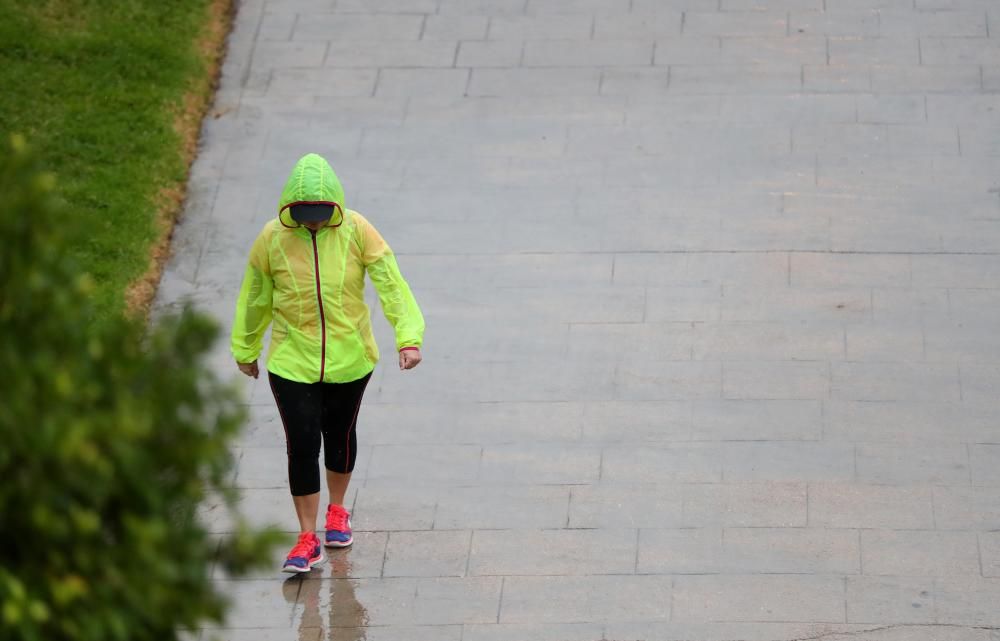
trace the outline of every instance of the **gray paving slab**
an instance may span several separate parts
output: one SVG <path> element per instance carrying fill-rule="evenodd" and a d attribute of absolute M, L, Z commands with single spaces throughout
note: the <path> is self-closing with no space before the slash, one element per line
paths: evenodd
<path fill-rule="evenodd" d="M 961 65 L 914 66 L 897 66 L 884 65 L 872 66 L 871 71 L 872 90 L 878 93 L 977 93 L 982 90 L 984 82 L 981 67 L 971 64 Z"/>
<path fill-rule="evenodd" d="M 730 574 L 723 576 L 679 576 L 675 578 L 672 620 L 679 622 L 719 622 L 752 620 L 762 622 L 815 622 L 844 623 L 844 581 L 842 577 L 815 575 L 752 575 Z"/>
<path fill-rule="evenodd" d="M 935 11 L 913 11 L 888 9 L 879 12 L 879 30 L 882 35 L 950 36 L 955 37 L 985 37 L 989 35 L 987 25 L 983 20 L 982 12 L 973 10 Z"/>
<path fill-rule="evenodd" d="M 974 577 L 976 578 L 947 578 L 935 579 L 935 603 L 939 621 L 946 624 L 952 624 L 958 621 L 968 622 L 995 630 L 1000 624 L 1000 618 L 995 607 L 996 600 L 1000 595 L 1000 581 L 995 579 Z"/>
<path fill-rule="evenodd" d="M 857 532 L 847 530 L 819 530 L 792 528 L 689 528 L 685 529 L 645 529 L 640 531 L 636 572 L 643 574 L 713 574 L 722 575 L 751 573 L 768 574 L 796 573 L 855 574 L 860 573 L 860 558 Z"/>
<path fill-rule="evenodd" d="M 979 547 L 982 564 L 982 573 L 984 577 L 991 578 L 1000 578 L 1000 533 L 997 532 L 979 533 Z"/>
<path fill-rule="evenodd" d="M 682 507 L 684 524 L 691 527 L 724 526 L 739 527 L 806 527 L 808 519 L 809 499 L 807 484 L 799 482 L 760 482 L 750 483 L 696 484 L 682 487 Z"/>
<path fill-rule="evenodd" d="M 801 35 L 789 36 L 784 35 L 764 37 L 721 37 L 721 59 L 725 62 L 746 62 L 756 64 L 782 65 L 807 64 L 826 64 L 828 55 L 826 37 L 814 35 Z"/>
<path fill-rule="evenodd" d="M 502 16 L 523 14 L 525 9 L 525 0 L 440 0 L 437 11 L 442 15 Z"/>
<path fill-rule="evenodd" d="M 581 441 L 599 443 L 674 442 L 697 440 L 693 433 L 692 407 L 689 401 L 653 400 L 644 402 L 616 401 L 585 404 L 580 420 L 581 430 L 579 437 Z"/>
<path fill-rule="evenodd" d="M 344 181 L 349 205 L 367 215 L 390 242 L 428 320 L 424 365 L 405 376 L 391 368 L 392 333 L 368 292 L 386 364 L 378 368 L 359 420 L 359 461 L 348 497 L 357 540 L 304 578 L 286 581 L 267 571 L 242 578 L 212 577 L 238 604 L 228 623 L 193 637 L 248 641 L 419 641 L 778 640 L 998 641 L 1000 587 L 1000 430 L 996 418 L 1000 388 L 1000 170 L 1000 14 L 990 0 L 244 0 L 238 10 L 212 118 L 207 119 L 183 217 L 156 304 L 162 314 L 190 299 L 227 329 L 248 247 L 272 212 L 293 160 L 312 150 L 327 155 Z M 252 522 L 296 529 L 286 484 L 283 430 L 265 381 L 241 382 L 251 418 L 233 452 L 238 462 L 232 481 Z M 214 534 L 236 527 L 220 502 L 209 501 L 199 515 Z M 224 377 L 234 374 L 224 343 L 207 359 Z"/>
<path fill-rule="evenodd" d="M 707 400 L 694 402 L 692 418 L 692 438 L 696 440 L 719 441 L 813 441 L 821 439 L 822 425 L 822 404 L 815 400 Z"/>
<path fill-rule="evenodd" d="M 928 120 L 926 100 L 925 96 L 895 95 L 860 95 L 857 100 L 857 120 L 861 123 L 922 123 Z"/>
<path fill-rule="evenodd" d="M 686 523 L 684 512 L 685 488 L 675 484 L 667 485 L 625 483 L 620 484 L 602 483 L 572 488 L 568 505 L 568 515 L 565 522 L 571 528 L 597 528 L 611 522 L 630 527 L 681 527 Z"/>
<path fill-rule="evenodd" d="M 636 529 L 604 528 L 590 530 L 576 529 L 526 530 L 483 530 L 473 536 L 467 571 L 473 576 L 526 576 L 543 575 L 584 576 L 630 574 L 634 572 L 638 537 Z"/>
<path fill-rule="evenodd" d="M 456 530 L 455 531 L 417 532 L 394 532 L 389 535 L 382 572 L 383 577 L 432 577 L 465 576 L 469 562 L 470 546 L 473 532 Z"/>
<path fill-rule="evenodd" d="M 812 365 L 803 366 L 818 371 L 816 363 L 827 359 L 841 360 L 844 354 L 844 338 L 843 329 L 835 326 L 809 325 L 800 324 L 796 326 L 783 323 L 763 322 L 728 322 L 716 324 L 705 324 L 698 327 L 694 352 L 694 359 L 701 360 L 743 361 L 760 367 L 768 367 L 768 361 L 814 361 Z M 772 383 L 763 380 L 758 384 L 751 380 L 748 384 L 761 387 Z M 785 368 L 794 368 L 800 365 L 793 363 Z M 733 372 L 747 371 L 738 367 Z M 775 382 L 772 387 L 780 384 Z"/>
<path fill-rule="evenodd" d="M 846 444 L 822 443 L 793 441 L 789 442 L 756 442 L 728 443 L 724 449 L 723 478 L 728 481 L 852 481 L 855 476 L 855 446 Z"/>
<path fill-rule="evenodd" d="M 994 487 L 938 487 L 933 489 L 934 496 L 935 518 L 938 528 L 944 530 L 959 530 L 990 531 L 997 530 L 1000 525 L 1000 504 Z"/>
<path fill-rule="evenodd" d="M 722 394 L 724 398 L 731 399 L 787 400 L 794 399 L 820 399 L 829 398 L 831 391 L 831 375 L 829 363 L 816 361 L 740 361 L 725 364 L 723 370 Z"/>
<path fill-rule="evenodd" d="M 857 477 L 859 481 L 894 485 L 922 483 L 937 485 L 967 485 L 970 481 L 972 470 L 968 447 L 963 444 L 927 446 L 893 445 L 882 443 L 863 443 L 856 446 Z"/>
<path fill-rule="evenodd" d="M 846 64 L 842 63 L 835 65 L 802 65 L 802 89 L 809 94 L 833 94 L 842 93 L 866 95 L 872 93 L 872 81 L 871 66 L 862 64 Z"/>
<path fill-rule="evenodd" d="M 845 612 L 848 623 L 871 623 L 875 621 L 883 621 L 889 624 L 930 624 L 936 621 L 934 579 L 915 577 L 865 577 L 848 577 L 846 581 L 846 607 Z"/>
<path fill-rule="evenodd" d="M 608 576 L 592 575 L 591 576 L 509 577 L 504 578 L 504 592 L 499 617 L 499 623 L 600 623 L 634 621 L 661 621 L 670 619 L 674 578 L 663 575 L 634 576 L 630 575 Z"/>
<path fill-rule="evenodd" d="M 864 574 L 871 575 L 906 576 L 980 576 L 980 557 L 975 532 L 903 531 L 863 530 L 861 534 L 861 544 Z"/>
<path fill-rule="evenodd" d="M 932 489 L 920 486 L 897 486 L 838 483 L 815 483 L 809 485 L 809 524 L 815 527 L 852 528 L 871 527 L 891 529 L 932 529 L 934 525 L 934 505 Z"/>
<path fill-rule="evenodd" d="M 789 14 L 789 28 L 790 32 L 820 34 L 833 37 L 840 36 L 853 36 L 857 37 L 876 36 L 880 35 L 880 13 L 868 10 L 859 10 L 853 11 L 846 10 L 842 11 L 817 12 L 813 11 L 794 12 Z M 870 64 L 869 60 L 864 61 Z"/>
<path fill-rule="evenodd" d="M 990 640 L 990 631 L 967 627 L 957 627 L 906 625 L 883 626 L 858 624 L 808 623 L 640 623 L 636 624 L 607 624 L 606 638 L 618 641 L 645 641 L 649 639 L 668 641 L 687 641 L 691 639 L 702 641 L 730 641 L 735 638 L 744 641 L 793 641 L 798 639 L 819 638 L 835 641 L 847 641 L 860 638 L 870 641 L 984 641 Z"/>
<path fill-rule="evenodd" d="M 850 361 L 917 361 L 925 357 L 923 328 L 905 324 L 887 325 L 879 323 L 849 325 L 846 329 L 845 334 L 846 359 Z"/>
<path fill-rule="evenodd" d="M 467 625 L 463 626 L 463 641 L 590 641 L 603 638 L 605 625 L 601 624 L 579 623 L 569 624 L 511 624 Z"/>
<path fill-rule="evenodd" d="M 829 40 L 829 65 L 883 64 L 888 65 L 915 65 L 921 62 L 921 51 L 918 38 L 910 36 L 883 37 L 831 36 Z"/>
<path fill-rule="evenodd" d="M 563 485 L 500 486 L 489 485 L 454 488 L 439 495 L 435 506 L 433 527 L 437 530 L 472 528 L 479 530 L 503 529 L 516 520 L 520 528 L 544 528 L 551 529 L 566 526 L 572 487 Z"/>

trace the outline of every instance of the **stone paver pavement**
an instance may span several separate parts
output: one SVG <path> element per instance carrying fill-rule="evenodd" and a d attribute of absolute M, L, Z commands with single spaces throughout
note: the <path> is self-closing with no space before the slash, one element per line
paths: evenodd
<path fill-rule="evenodd" d="M 244 0 L 240 5 L 214 117 L 208 120 L 172 262 L 159 293 L 161 311 L 189 297 L 228 326 L 248 246 L 274 209 L 287 170 L 303 152 L 324 153 L 342 176 L 350 206 L 368 215 L 393 245 L 428 320 L 424 365 L 404 376 L 388 362 L 377 370 L 361 420 L 361 456 L 351 495 L 358 543 L 304 580 L 267 573 L 221 584 L 237 604 L 226 627 L 199 636 L 237 641 L 333 640 L 422 641 L 769 640 L 998 641 L 1000 622 L 1000 9 L 995 0 Z M 283 470 L 283 434 L 264 381 L 246 387 L 253 418 L 241 443 L 237 482 L 251 519 L 295 528 Z M 222 373 L 235 372 L 222 344 L 212 360 Z M 206 518 L 216 532 L 231 527 L 207 505 Z M 391 352 L 391 335 L 379 316 L 379 342 Z"/>

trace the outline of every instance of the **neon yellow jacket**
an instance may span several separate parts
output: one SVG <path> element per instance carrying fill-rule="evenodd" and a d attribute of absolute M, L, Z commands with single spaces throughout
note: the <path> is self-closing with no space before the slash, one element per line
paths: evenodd
<path fill-rule="evenodd" d="M 359 379 L 372 371 L 380 355 L 370 325 L 370 312 L 364 301 L 365 272 L 369 275 L 379 297 L 384 314 L 395 330 L 397 350 L 421 346 L 425 321 L 409 287 L 400 272 L 391 249 L 371 223 L 356 212 L 343 208 L 344 196 L 340 181 L 325 159 L 314 153 L 299 159 L 282 192 L 278 217 L 268 222 L 254 242 L 239 295 L 231 337 L 231 349 L 237 363 L 255 362 L 263 350 L 263 336 L 272 319 L 274 323 L 266 368 L 281 377 L 300 382 L 347 382 Z M 327 203 L 335 205 L 333 219 L 315 233 L 293 221 L 288 208 L 297 203 Z"/>

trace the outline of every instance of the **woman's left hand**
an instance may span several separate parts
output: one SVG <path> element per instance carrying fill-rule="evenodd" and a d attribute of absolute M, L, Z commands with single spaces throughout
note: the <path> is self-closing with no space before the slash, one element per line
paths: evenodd
<path fill-rule="evenodd" d="M 409 348 L 411 349 L 405 349 L 399 352 L 399 362 L 400 370 L 408 370 L 414 368 L 423 360 L 419 349 Z"/>

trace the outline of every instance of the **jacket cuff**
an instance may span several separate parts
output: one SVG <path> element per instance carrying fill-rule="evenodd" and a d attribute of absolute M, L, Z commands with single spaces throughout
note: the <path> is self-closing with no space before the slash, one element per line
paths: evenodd
<path fill-rule="evenodd" d="M 398 350 L 399 352 L 408 351 L 419 351 L 420 348 L 417 346 L 405 346 L 407 347 L 402 347 Z"/>
<path fill-rule="evenodd" d="M 258 360 L 260 356 L 260 353 L 255 353 L 251 351 L 242 349 L 232 349 L 231 353 L 237 363 L 246 364 L 252 363 Z"/>

